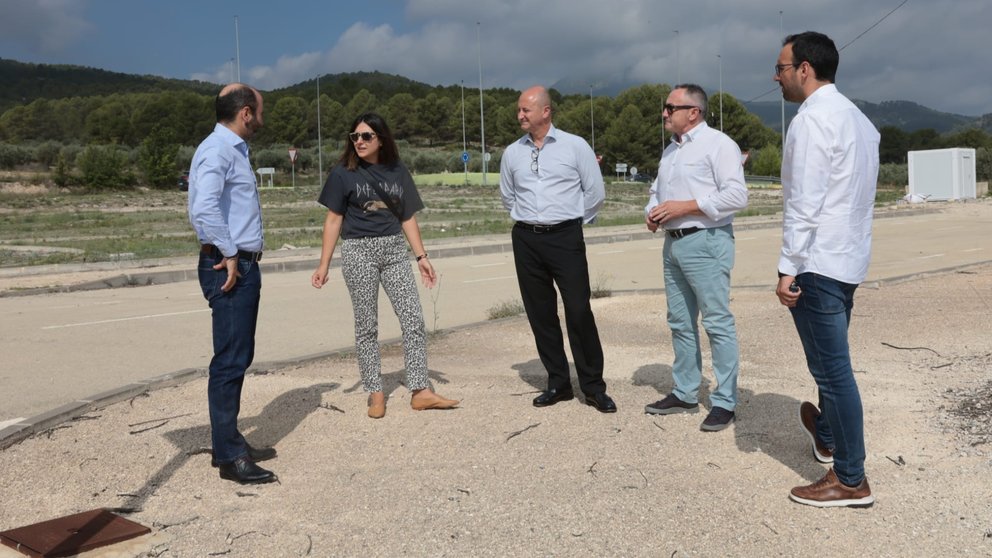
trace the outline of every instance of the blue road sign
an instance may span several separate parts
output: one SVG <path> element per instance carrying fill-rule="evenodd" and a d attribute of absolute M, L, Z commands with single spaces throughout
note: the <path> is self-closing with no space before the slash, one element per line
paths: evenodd
<path fill-rule="evenodd" d="M 461 156 L 461 160 L 465 163 L 469 162 L 470 156 L 468 152 L 464 150 Z"/>

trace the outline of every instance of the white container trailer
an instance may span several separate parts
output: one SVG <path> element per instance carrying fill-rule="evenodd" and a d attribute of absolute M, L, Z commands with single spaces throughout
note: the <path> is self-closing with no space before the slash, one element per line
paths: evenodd
<path fill-rule="evenodd" d="M 976 198 L 976 159 L 975 150 L 971 148 L 951 148 L 945 149 L 914 151 L 908 151 L 908 173 L 909 177 L 908 194 L 912 195 L 916 194 L 930 200 L 955 200 Z"/>

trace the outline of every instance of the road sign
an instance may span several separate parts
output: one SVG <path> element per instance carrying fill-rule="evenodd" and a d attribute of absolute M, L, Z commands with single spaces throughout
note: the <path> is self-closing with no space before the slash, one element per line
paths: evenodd
<path fill-rule="evenodd" d="M 615 172 L 620 173 L 626 173 L 628 166 L 626 163 L 617 163 Z"/>
<path fill-rule="evenodd" d="M 632 176 L 637 174 L 638 172 L 638 171 L 637 167 L 631 167 L 630 169 L 630 173 Z"/>
<path fill-rule="evenodd" d="M 484 155 L 484 159 L 486 162 L 490 162 L 492 157 L 491 153 L 487 152 Z"/>
<path fill-rule="evenodd" d="M 291 163 L 295 164 L 295 162 L 297 159 L 298 152 L 296 148 L 289 148 L 288 152 Z"/>
<path fill-rule="evenodd" d="M 468 152 L 467 151 L 463 151 L 461 155 L 461 159 L 463 163 L 465 163 L 469 162 L 470 158 L 470 156 Z"/>

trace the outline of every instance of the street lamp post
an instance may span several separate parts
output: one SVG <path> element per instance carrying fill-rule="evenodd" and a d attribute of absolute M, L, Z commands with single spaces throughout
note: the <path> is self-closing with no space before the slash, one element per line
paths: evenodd
<path fill-rule="evenodd" d="M 235 26 L 236 50 L 237 68 L 236 81 L 241 83 L 240 72 L 240 56 L 239 33 L 238 17 L 237 14 L 234 18 Z"/>
<path fill-rule="evenodd" d="M 680 69 L 680 51 L 679 30 L 674 30 L 676 37 L 676 52 L 677 74 L 677 84 L 681 84 Z"/>
<path fill-rule="evenodd" d="M 595 155 L 595 142 L 594 119 L 594 103 L 593 98 L 592 85 L 590 85 L 590 115 L 591 137 L 591 147 Z"/>
<path fill-rule="evenodd" d="M 483 88 L 482 65 L 481 32 L 481 22 L 477 22 L 478 61 L 479 69 L 480 108 L 480 125 L 481 145 L 482 167 L 482 180 L 483 186 L 487 186 L 487 168 L 484 123 L 484 105 Z"/>
<path fill-rule="evenodd" d="M 464 86 L 464 82 L 462 79 L 461 84 L 461 104 L 462 118 L 463 140 L 463 154 L 467 154 L 466 126 L 465 117 L 465 109 Z M 468 164 L 467 158 L 463 156 L 463 162 L 465 177 L 465 184 L 468 184 L 467 168 Z"/>
<path fill-rule="evenodd" d="M 722 73 L 722 54 L 717 54 L 719 62 L 719 80 L 720 102 L 720 116 L 719 120 L 720 124 L 720 131 L 723 132 L 723 96 Z"/>
<path fill-rule="evenodd" d="M 321 130 L 320 94 L 320 90 L 319 85 L 320 77 L 318 74 L 316 81 L 317 105 L 317 119 L 318 153 L 319 174 L 318 175 L 318 185 L 320 185 L 320 181 L 323 180 L 322 163 L 322 153 Z"/>
<path fill-rule="evenodd" d="M 781 105 L 781 124 L 782 144 L 782 148 L 784 151 L 785 145 L 786 132 L 785 121 L 784 97 L 783 95 L 780 100 Z M 784 37 L 783 11 L 781 10 L 779 11 L 780 17 L 780 36 Z"/>

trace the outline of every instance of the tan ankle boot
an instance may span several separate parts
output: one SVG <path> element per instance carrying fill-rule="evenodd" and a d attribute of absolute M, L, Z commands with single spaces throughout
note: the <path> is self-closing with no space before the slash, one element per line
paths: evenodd
<path fill-rule="evenodd" d="M 386 403 L 384 394 L 380 392 L 369 394 L 368 403 L 368 416 L 371 418 L 378 419 L 384 417 L 386 413 Z"/>

